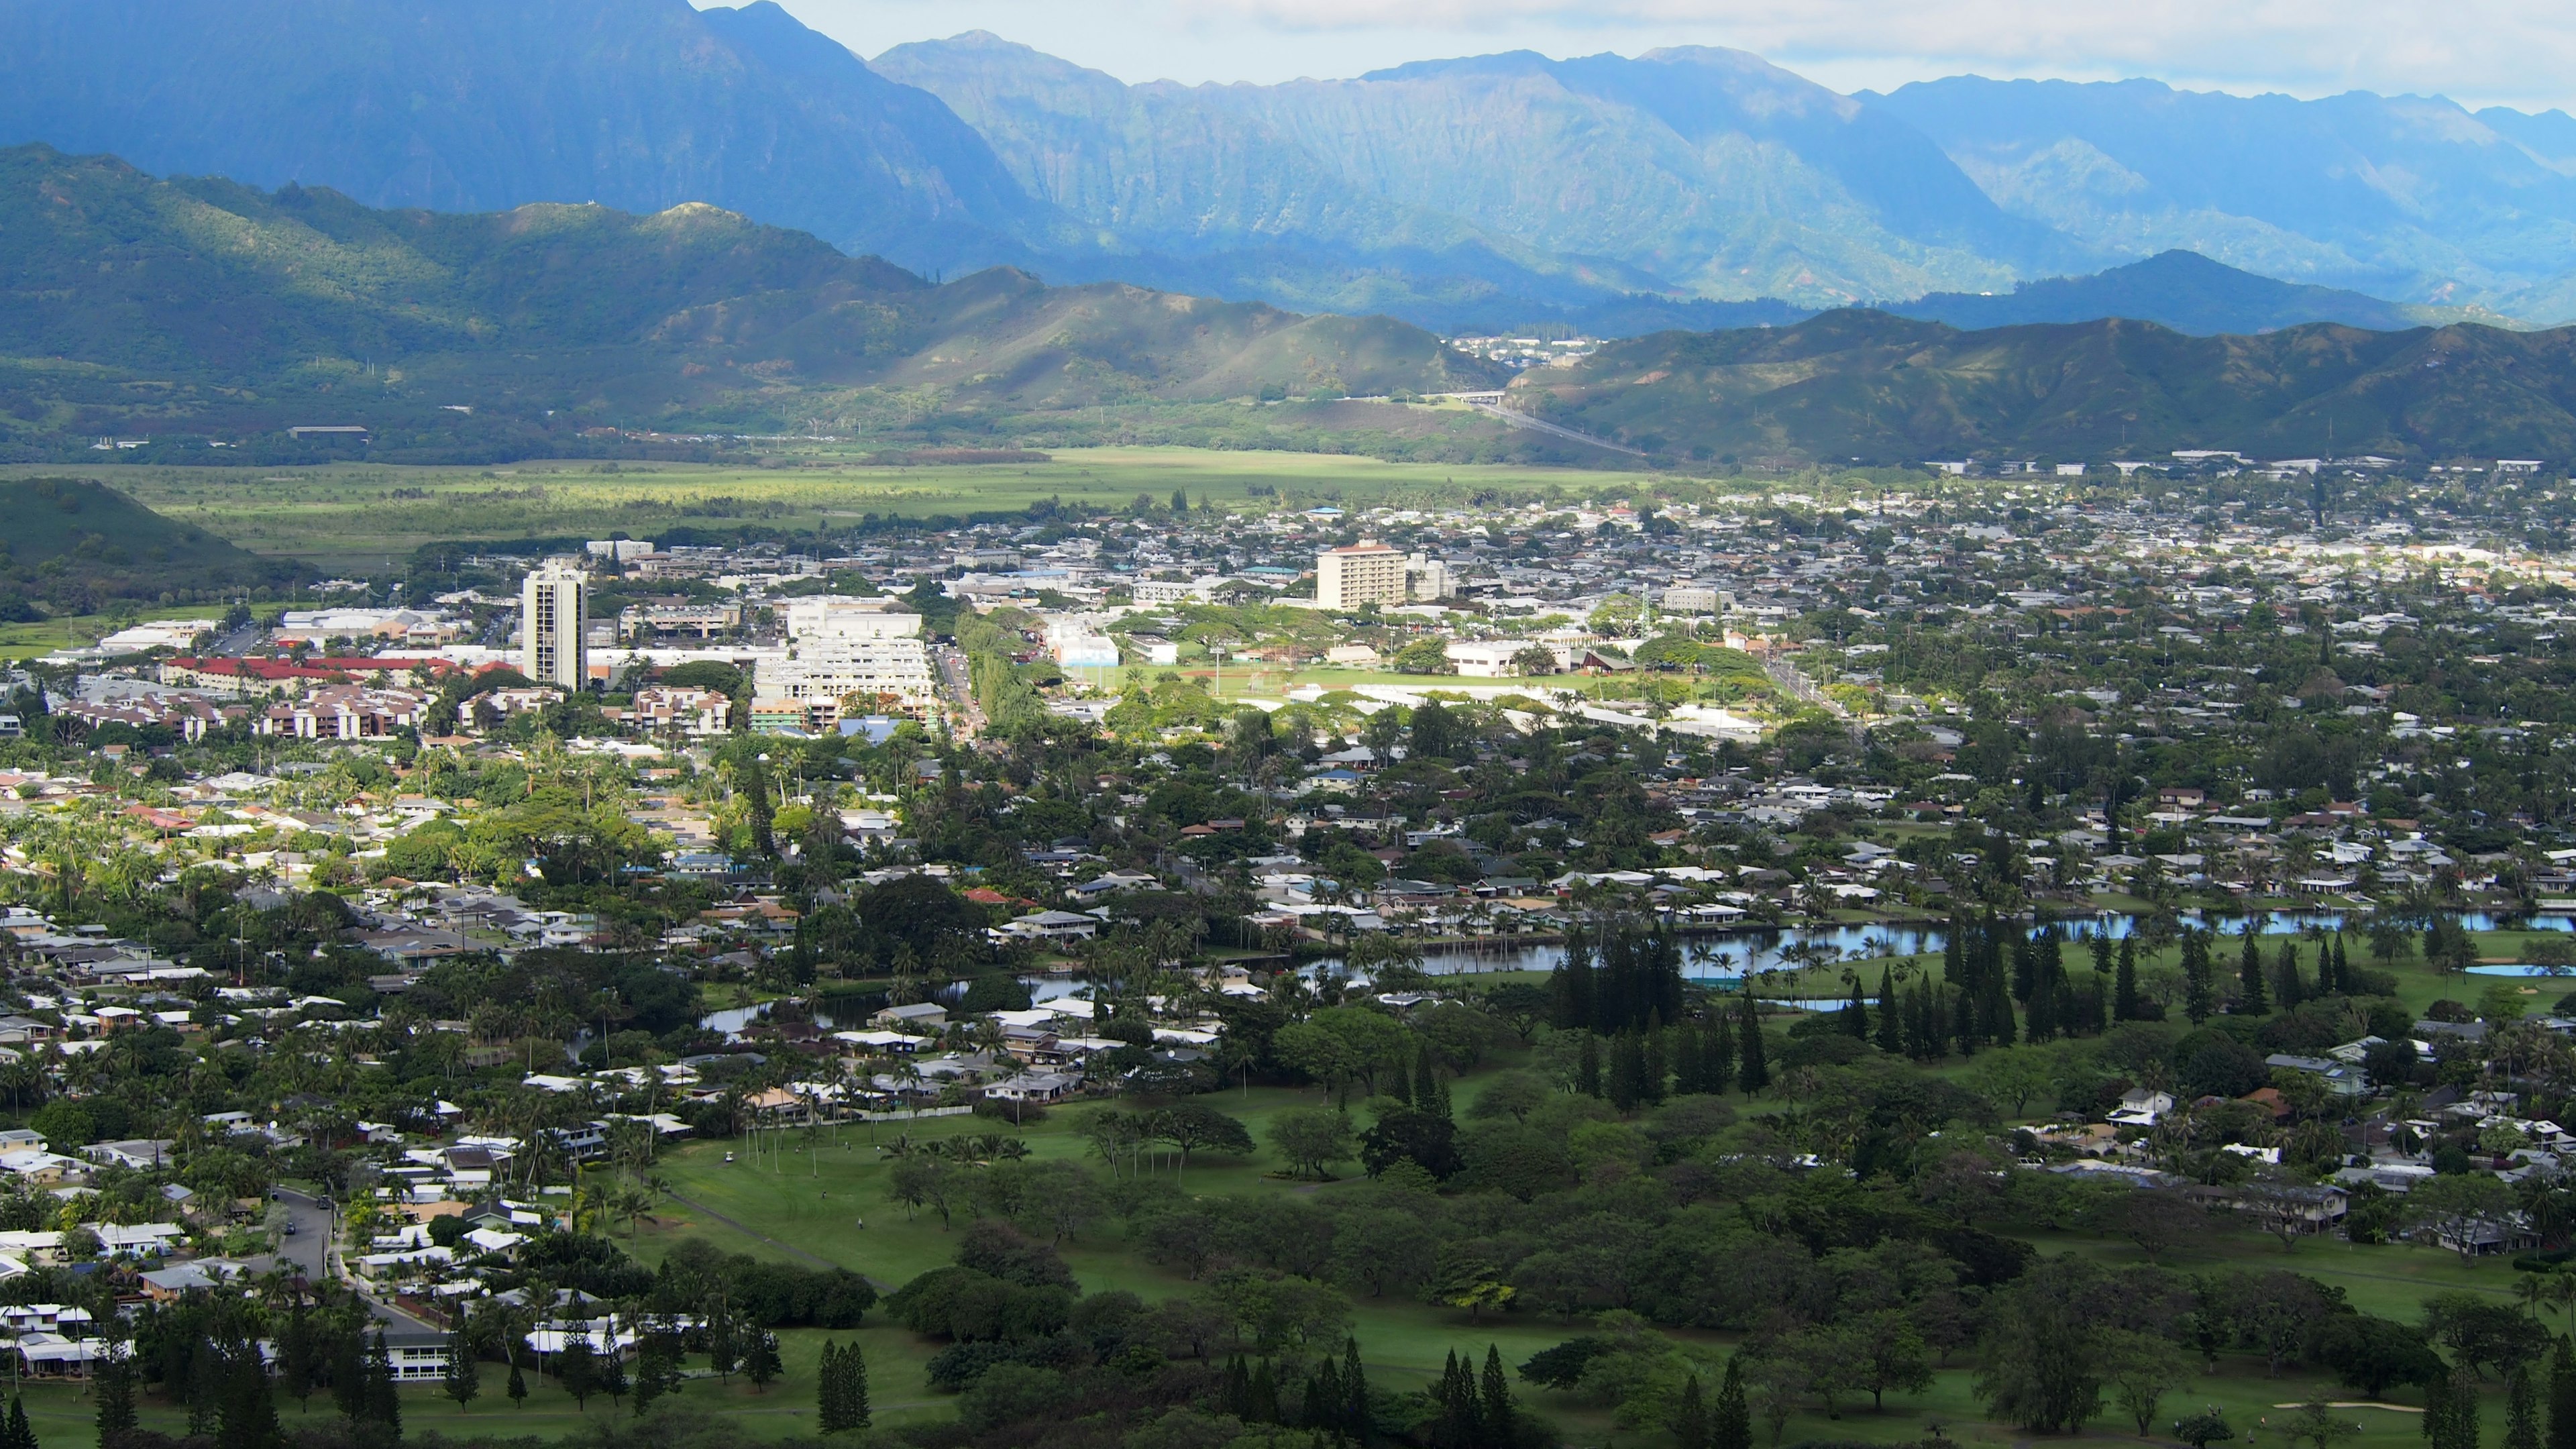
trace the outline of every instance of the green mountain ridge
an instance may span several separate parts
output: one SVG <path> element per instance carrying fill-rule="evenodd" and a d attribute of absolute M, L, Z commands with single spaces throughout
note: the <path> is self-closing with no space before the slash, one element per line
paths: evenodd
<path fill-rule="evenodd" d="M 2193 337 L 2149 323 L 2116 319 L 1971 331 L 1869 311 L 1845 309 L 1787 328 L 1650 336 L 1612 345 L 1570 368 L 1525 372 L 1510 388 L 1515 404 L 1560 424 L 1668 456 L 1707 459 L 1778 457 L 1899 464 L 1937 458 L 2157 461 L 2178 448 L 2227 448 L 2270 458 L 2374 453 L 2403 458 L 2576 457 L 2576 328 L 2520 333 L 2471 323 L 2382 333 L 2322 322 L 2254 336 Z"/>
<path fill-rule="evenodd" d="M 0 479 L 0 618 L 24 615 L 26 597 L 46 597 L 58 608 L 82 613 L 108 597 L 149 598 L 182 591 L 198 593 L 290 581 L 302 571 L 292 560 L 259 558 L 199 528 L 164 517 L 118 491 L 94 481 L 71 478 Z"/>
<path fill-rule="evenodd" d="M 447 440 L 558 446 L 582 429 L 833 417 L 872 407 L 1026 411 L 1273 394 L 1377 393 L 1489 385 L 1500 373 L 1446 350 L 1429 333 L 1385 318 L 1317 317 L 1108 284 L 1058 288 L 1005 268 L 936 286 L 876 258 L 848 258 L 810 235 L 757 225 L 705 204 L 640 217 L 598 206 L 535 205 L 492 215 L 373 210 L 330 191 L 291 186 L 272 193 L 222 180 L 156 180 L 118 161 L 27 147 L 1 152 L 0 243 L 0 445 L 53 456 L 69 440 L 103 433 L 266 434 L 303 424 L 363 424 L 391 448 Z"/>

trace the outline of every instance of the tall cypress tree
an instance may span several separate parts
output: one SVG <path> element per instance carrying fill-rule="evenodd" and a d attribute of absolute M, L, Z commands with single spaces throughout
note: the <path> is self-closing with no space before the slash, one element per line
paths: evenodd
<path fill-rule="evenodd" d="M 839 1364 L 841 1351 L 836 1342 L 827 1339 L 820 1352 L 816 1376 L 817 1420 L 820 1431 L 827 1435 L 839 1432 L 849 1427 L 841 1402 Z"/>
<path fill-rule="evenodd" d="M 2339 929 L 2332 940 L 2332 956 L 2335 992 L 2348 995 L 2357 993 L 2358 985 L 2352 973 L 2343 934 Z"/>
<path fill-rule="evenodd" d="M 1666 1032 L 1659 1018 L 1650 1018 L 1650 1024 L 1644 1040 L 1642 1085 L 1644 1100 L 1650 1105 L 1659 1105 L 1667 1098 L 1669 1069 Z"/>
<path fill-rule="evenodd" d="M 1746 1391 L 1743 1382 L 1741 1361 L 1739 1356 L 1730 1356 L 1715 1406 L 1710 1416 L 1707 1449 L 1752 1449 L 1753 1441 L 1751 1419 Z"/>
<path fill-rule="evenodd" d="M 1712 1094 L 1722 1094 L 1733 1085 L 1735 1048 L 1735 1039 L 1722 1006 L 1713 1003 L 1701 1023 L 1701 1045 L 1705 1091 Z"/>
<path fill-rule="evenodd" d="M 1749 991 L 1740 999 L 1737 1085 L 1749 1096 L 1757 1095 L 1768 1083 L 1769 1075 L 1763 1036 L 1755 1003 Z"/>
<path fill-rule="evenodd" d="M 2134 940 L 2124 936 L 2120 944 L 2116 969 L 2111 1014 L 2115 1021 L 2133 1021 L 2141 1018 L 2141 1011 Z"/>
<path fill-rule="evenodd" d="M 397 1439 L 401 1434 L 401 1413 L 397 1387 L 384 1333 L 380 1327 L 370 1339 L 365 1362 L 365 1418 L 383 1426 Z"/>
<path fill-rule="evenodd" d="M 94 1374 L 96 1401 L 96 1426 L 103 1442 L 111 1435 L 138 1427 L 134 1393 L 134 1370 L 123 1341 L 110 1341 L 108 1355 L 101 1360 Z"/>
<path fill-rule="evenodd" d="M 1845 1033 L 1866 1042 L 1871 1035 L 1869 1013 L 1861 984 L 1856 973 L 1851 982 L 1848 1001 L 1837 1024 Z"/>
<path fill-rule="evenodd" d="M 1583 1029 L 1578 1056 L 1576 1087 L 1579 1094 L 1599 1098 L 1602 1094 L 1602 1079 L 1599 1038 L 1587 1029 Z"/>
<path fill-rule="evenodd" d="M 2543 1449 L 2539 1406 L 2533 1371 L 2529 1365 L 2517 1365 L 2508 1380 L 2507 1420 L 2503 1449 Z"/>
<path fill-rule="evenodd" d="M 1513 1409 L 1507 1381 L 1497 1345 L 1489 1344 L 1488 1354 L 1482 1370 L 1478 1410 L 1478 1442 L 1493 1449 L 1508 1449 L 1513 1436 Z"/>
<path fill-rule="evenodd" d="M 2301 969 L 2299 949 L 2294 939 L 2284 939 L 2276 955 L 2276 967 L 2278 983 L 2278 1006 L 2284 1012 L 2295 1009 L 2307 995 Z"/>
<path fill-rule="evenodd" d="M 2270 1010 L 2265 982 L 2263 961 L 2256 933 L 2256 923 L 2249 919 L 2243 936 L 2239 969 L 2240 985 L 2239 1012 L 2251 1015 L 2266 1015 Z"/>
<path fill-rule="evenodd" d="M 1704 1035 L 1696 1022 L 1685 1020 L 1674 1035 L 1672 1055 L 1673 1091 L 1678 1094 L 1687 1095 L 1706 1091 L 1701 1043 Z"/>
<path fill-rule="evenodd" d="M 1687 1380 L 1672 1418 L 1671 1427 L 1676 1443 L 1676 1449 L 1709 1449 L 1709 1433 L 1708 1412 L 1699 1377 L 1693 1373 Z"/>
<path fill-rule="evenodd" d="M 2546 1449 L 2576 1449 L 2576 1349 L 2565 1336 L 2556 1340 L 2550 1363 L 2549 1398 Z"/>
<path fill-rule="evenodd" d="M 1645 1099 L 1645 1057 L 1642 1043 L 1637 1033 L 1630 1030 L 1621 1032 L 1612 1044 L 1607 1083 L 1607 1096 L 1612 1106 L 1622 1113 L 1634 1111 Z"/>
<path fill-rule="evenodd" d="M 8 1449 L 41 1449 L 25 1413 L 21 1399 L 13 1394 L 10 1404 L 5 1432 Z M 267 1419 L 273 1435 L 278 1431 L 273 1408 Z M 264 1369 L 260 1375 L 262 1382 L 262 1395 L 264 1400 L 266 1375 Z"/>
<path fill-rule="evenodd" d="M 1902 1016 L 1892 979 L 1892 968 L 1883 968 L 1878 997 L 1878 1019 L 1876 1027 L 1876 1045 L 1884 1052 L 1892 1056 L 1906 1054 Z"/>
<path fill-rule="evenodd" d="M 2204 930 L 2193 929 L 2184 931 L 2182 943 L 2182 962 L 2186 985 L 2185 1016 L 2196 1025 L 2205 1021 L 2216 1012 L 2217 995 L 2214 983 L 2214 964 L 2211 958 L 2210 934 Z"/>
<path fill-rule="evenodd" d="M 1353 1444 L 1365 1446 L 1371 1436 L 1373 1425 L 1364 1370 L 1355 1336 L 1347 1337 L 1341 1382 L 1345 1400 L 1341 1423 L 1342 1431 Z"/>

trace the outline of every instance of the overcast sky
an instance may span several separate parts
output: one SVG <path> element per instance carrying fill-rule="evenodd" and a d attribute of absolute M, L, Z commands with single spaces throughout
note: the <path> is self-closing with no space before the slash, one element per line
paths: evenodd
<path fill-rule="evenodd" d="M 870 57 L 895 44 L 982 28 L 1133 82 L 1154 79 L 1271 82 L 1303 76 L 1344 77 L 1410 60 L 1529 49 L 1557 56 L 1614 51 L 1631 55 L 1665 44 L 1712 44 L 1746 48 L 1838 90 L 1879 89 L 1955 73 L 2096 79 L 2144 75 L 2195 88 L 2318 96 L 2352 89 L 2445 94 L 2466 103 L 2565 108 L 2576 96 L 2576 19 L 2561 0 L 1996 0 L 781 0 L 799 18 Z"/>

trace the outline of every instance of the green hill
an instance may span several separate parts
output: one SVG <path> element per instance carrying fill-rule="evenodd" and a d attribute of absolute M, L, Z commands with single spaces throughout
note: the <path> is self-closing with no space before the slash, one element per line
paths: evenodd
<path fill-rule="evenodd" d="M 1900 463 L 1936 458 L 2158 459 L 2178 448 L 2228 448 L 2268 457 L 2354 455 L 2565 459 L 2576 454 L 2576 329 L 2521 333 L 2469 324 L 2380 333 L 2323 322 L 2255 336 L 2188 336 L 2151 323 L 2117 320 L 1966 331 L 1877 312 L 1841 310 L 1789 328 L 1662 334 L 1612 345 L 1570 369 L 1523 374 L 1511 395 L 1538 415 L 1658 453 L 1716 459 L 1779 456 Z"/>
<path fill-rule="evenodd" d="M 116 160 L 28 147 L 1 151 L 0 314 L 0 453 L 41 459 L 105 433 L 249 443 L 251 458 L 295 452 L 282 435 L 294 426 L 365 426 L 377 458 L 425 458 L 564 446 L 589 428 L 708 428 L 758 432 L 891 412 L 1065 409 L 1134 401 L 1443 390 L 1496 377 L 1418 329 L 1383 319 L 1318 318 L 1108 284 L 1054 289 L 1021 272 L 997 268 L 940 287 L 875 258 L 849 258 L 813 237 L 693 204 L 642 217 L 596 206 L 539 205 L 479 216 L 372 210 L 333 192 L 289 186 L 273 193 L 220 180 L 153 179 Z"/>
<path fill-rule="evenodd" d="M 198 528 L 168 519 L 104 484 L 73 478 L 0 479 L 0 614 L 21 615 L 27 598 L 46 598 L 58 612 L 86 612 L 108 598 L 157 598 L 164 594 L 218 594 L 226 590 L 288 581 L 302 570 L 290 560 L 262 559 Z"/>

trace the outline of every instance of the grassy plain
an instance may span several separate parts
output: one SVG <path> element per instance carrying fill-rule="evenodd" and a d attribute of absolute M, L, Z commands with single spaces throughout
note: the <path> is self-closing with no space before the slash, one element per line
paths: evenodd
<path fill-rule="evenodd" d="M 337 570 L 378 567 L 430 542 L 626 534 L 641 538 L 680 525 L 723 530 L 748 523 L 774 529 L 844 528 L 868 513 L 917 517 L 1020 509 L 1047 500 L 1121 507 L 1141 493 L 1163 502 L 1177 489 L 1219 508 L 1453 502 L 1484 489 L 1515 498 L 1578 500 L 1638 484 L 1646 476 L 1526 466 L 1393 463 L 1356 456 L 1147 447 L 1066 450 L 1044 463 L 900 467 L 874 466 L 857 447 L 784 444 L 758 464 L 621 463 L 545 460 L 493 467 L 406 467 L 353 463 L 284 469 L 189 468 L 137 465 L 32 465 L 0 469 L 0 476 L 83 476 L 107 482 L 168 517 L 192 523 L 255 553 L 300 557 Z"/>
<path fill-rule="evenodd" d="M 88 645 L 124 626 L 120 620 L 103 615 L 65 615 L 24 623 L 0 623 L 0 661 L 38 657 L 61 648 Z M 139 606 L 132 617 L 156 619 L 217 619 L 225 612 L 223 605 L 177 605 L 173 606 Z"/>
<path fill-rule="evenodd" d="M 666 1158 L 660 1169 L 675 1194 L 636 1245 L 650 1261 L 684 1238 L 701 1236 L 762 1258 L 846 1264 L 889 1288 L 951 1258 L 956 1231 L 929 1212 L 911 1216 L 884 1197 L 885 1167 L 863 1127 L 775 1133 L 764 1144 L 733 1141 L 695 1143 Z M 2162 1258 L 2163 1265 L 2186 1273 L 2230 1267 L 2292 1269 L 2342 1289 L 2364 1310 L 2412 1321 L 2425 1294 L 2452 1288 L 2507 1294 L 2514 1273 L 2498 1262 L 2466 1265 L 2447 1253 L 2409 1246 L 2368 1247 L 2319 1240 L 2288 1249 L 2255 1234 L 2221 1231 Z M 1582 1322 L 1517 1311 L 1473 1321 L 1464 1312 L 1408 1301 L 1363 1298 L 1354 1303 L 1353 1326 L 1375 1381 L 1402 1389 L 1435 1379 L 1445 1354 L 1497 1345 L 1510 1364 L 1585 1330 Z M 1932 1423 L 1962 1445 L 2020 1446 L 2028 1436 L 1984 1418 L 1967 1364 L 1946 1365 L 1925 1394 L 1891 1399 L 1884 1413 L 1847 1403 L 1838 1417 L 1806 1412 L 1786 1424 L 1781 1441 L 1836 1440 L 1888 1443 L 1919 1441 Z M 2166 1398 L 2159 1423 L 2214 1403 L 2258 1443 L 2287 1449 L 2285 1404 L 2353 1397 L 2327 1380 L 2295 1372 L 2276 1380 L 2240 1354 Z M 923 1387 L 919 1371 L 935 1347 L 889 1324 L 862 1329 L 886 1423 L 950 1413 L 944 1396 Z M 1193 1284 L 1125 1252 L 1115 1226 L 1097 1224 L 1064 1245 L 1064 1255 L 1089 1292 L 1124 1288 L 1150 1300 L 1193 1291 Z M 1180 1174 L 1168 1159 L 1158 1167 L 1193 1195 L 1334 1194 L 1369 1190 L 1355 1177 L 1322 1184 L 1289 1181 L 1265 1149 L 1243 1160 L 1200 1159 Z M 1564 1395 L 1521 1387 L 1524 1395 L 1559 1420 L 1576 1446 L 1664 1442 L 1661 1435 L 1616 1428 L 1605 1411 Z M 2385 1408 L 2353 1408 L 2359 1449 L 2396 1449 L 2417 1437 L 2418 1415 Z M 1214 1098 L 1263 1137 L 1266 1122 L 1282 1108 L 1318 1101 L 1313 1092 L 1257 1089 Z M 1083 1157 L 1077 1107 L 1024 1130 L 1033 1157 Z M 2085 1233 L 2042 1233 L 2033 1239 L 2043 1253 L 2081 1253 L 2118 1264 L 2143 1260 L 2127 1242 Z M 1670 1336 L 1721 1361 L 1735 1336 L 1681 1331 Z M 920 1125 L 917 1138 L 991 1129 L 991 1123 L 952 1119 Z M 2087 1438 L 2132 1440 L 2134 1426 L 2111 1417 L 2097 1421 Z M 1457 1085 L 1462 1109 L 1483 1083 L 1473 1075 Z M 2500 1395 L 2489 1395 L 2490 1433 L 2501 1427 Z M 2420 1401 L 2410 1392 L 2391 1396 L 2400 1407 Z"/>

